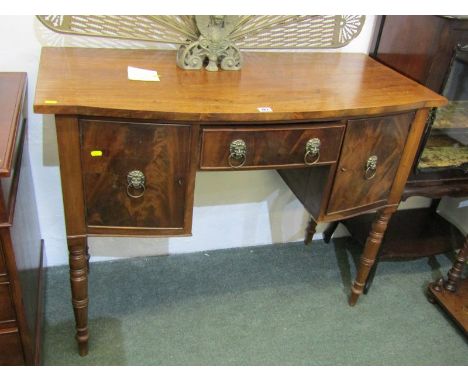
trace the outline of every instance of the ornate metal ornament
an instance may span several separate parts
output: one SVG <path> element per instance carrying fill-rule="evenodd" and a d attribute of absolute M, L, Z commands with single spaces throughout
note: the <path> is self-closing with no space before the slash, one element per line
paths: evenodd
<path fill-rule="evenodd" d="M 314 164 L 318 162 L 320 157 L 320 150 L 321 142 L 319 138 L 313 138 L 308 140 L 306 144 L 306 148 L 305 152 L 304 159 L 305 164 L 310 165 Z"/>
<path fill-rule="evenodd" d="M 375 177 L 377 169 L 377 167 L 378 157 L 375 155 L 371 155 L 368 159 L 366 163 L 365 170 L 365 179 L 369 180 Z"/>
<path fill-rule="evenodd" d="M 337 15 L 323 16 L 315 15 L 299 16 L 295 15 L 231 16 L 108 16 L 83 15 L 46 15 L 37 16 L 41 23 L 51 30 L 64 34 L 156 42 L 182 45 L 179 49 L 177 62 L 179 66 L 188 69 L 201 69 L 205 60 L 208 70 L 215 70 L 219 67 L 226 70 L 238 70 L 242 64 L 239 49 L 322 49 L 339 48 L 345 46 L 358 36 L 365 22 L 365 16 L 353 15 Z M 47 45 L 60 44 L 60 41 L 49 41 Z M 111 46 L 116 46 L 115 41 Z"/>
<path fill-rule="evenodd" d="M 230 148 L 229 146 L 230 154 L 228 160 L 229 165 L 234 168 L 243 166 L 246 163 L 247 146 L 244 140 L 240 139 L 236 139 L 230 143 Z"/>
<path fill-rule="evenodd" d="M 133 198 L 138 198 L 142 197 L 145 191 L 145 177 L 144 173 L 138 170 L 132 170 L 127 175 L 127 195 Z M 138 190 L 136 192 L 132 190 Z"/>
<path fill-rule="evenodd" d="M 197 26 L 201 36 L 195 41 L 180 46 L 177 56 L 177 65 L 184 69 L 201 69 L 207 59 L 206 71 L 217 71 L 219 66 L 225 70 L 239 70 L 241 67 L 241 58 L 240 51 L 229 38 L 230 35 L 234 30 L 238 22 L 239 16 L 195 16 Z"/>

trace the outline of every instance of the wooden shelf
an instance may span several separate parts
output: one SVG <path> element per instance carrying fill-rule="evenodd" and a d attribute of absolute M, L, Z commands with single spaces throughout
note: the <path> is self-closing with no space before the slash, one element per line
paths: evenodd
<path fill-rule="evenodd" d="M 444 253 L 462 248 L 464 237 L 458 229 L 431 209 L 427 208 L 418 208 L 420 209 L 400 210 L 395 212 L 391 219 L 381 246 L 379 253 L 380 259 L 400 259 L 425 257 Z M 364 245 L 376 214 L 366 214 L 342 221 L 354 239 L 358 241 L 361 245 Z"/>
<path fill-rule="evenodd" d="M 449 291 L 437 284 L 431 284 L 429 287 L 430 296 L 432 301 L 438 303 L 451 317 L 460 327 L 464 331 L 464 335 L 468 335 L 468 279 L 464 279 L 459 285 L 456 292 Z"/>
<path fill-rule="evenodd" d="M 467 129 L 468 127 L 468 101 L 456 101 L 450 100 L 447 105 L 443 106 L 438 109 L 436 113 L 436 117 L 432 126 L 433 129 L 448 129 L 446 128 Z"/>
<path fill-rule="evenodd" d="M 453 129 L 449 132 L 447 128 L 446 133 L 440 134 L 430 135 L 427 141 L 418 163 L 418 169 L 422 171 L 431 171 L 441 168 L 462 167 L 468 163 L 468 129 L 458 132 Z"/>

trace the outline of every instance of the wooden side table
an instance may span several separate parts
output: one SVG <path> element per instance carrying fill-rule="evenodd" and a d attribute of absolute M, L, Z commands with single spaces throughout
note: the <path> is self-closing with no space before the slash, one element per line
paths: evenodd
<path fill-rule="evenodd" d="M 428 293 L 429 301 L 433 303 L 438 303 L 452 318 L 460 327 L 468 337 L 468 278 L 463 279 L 463 273 L 464 267 L 468 259 L 468 236 L 467 234 L 463 248 L 459 252 L 452 267 L 447 274 L 447 281 L 442 278 L 428 286 Z"/>

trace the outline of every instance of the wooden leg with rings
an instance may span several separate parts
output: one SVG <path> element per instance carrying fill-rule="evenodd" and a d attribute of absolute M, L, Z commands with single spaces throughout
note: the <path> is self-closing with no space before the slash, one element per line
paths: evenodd
<path fill-rule="evenodd" d="M 362 294 L 371 269 L 374 263 L 388 225 L 389 220 L 394 210 L 387 208 L 380 211 L 377 216 L 372 225 L 372 228 L 367 239 L 365 247 L 360 259 L 357 275 L 353 285 L 351 289 L 352 293 L 349 299 L 349 304 L 354 307 L 360 295 Z"/>

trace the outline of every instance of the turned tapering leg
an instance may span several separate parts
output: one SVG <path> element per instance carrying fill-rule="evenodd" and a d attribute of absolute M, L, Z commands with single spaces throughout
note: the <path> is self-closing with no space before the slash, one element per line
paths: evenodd
<path fill-rule="evenodd" d="M 365 286 L 363 292 L 365 294 L 367 294 L 373 282 L 376 272 L 379 261 L 379 258 L 377 257 L 374 262 L 373 266 L 372 266 L 367 279 L 365 283 Z"/>
<path fill-rule="evenodd" d="M 82 357 L 88 353 L 88 340 L 89 336 L 88 327 L 88 276 L 87 253 L 87 241 L 86 237 L 75 237 L 68 238 L 70 277 L 72 299 L 72 303 L 75 317 L 76 327 L 76 339 L 78 343 L 79 353 Z"/>
<path fill-rule="evenodd" d="M 304 240 L 304 244 L 306 245 L 310 243 L 312 240 L 314 233 L 315 235 L 317 223 L 313 218 L 311 215 L 307 228 L 306 229 L 306 235 Z"/>
<path fill-rule="evenodd" d="M 465 240 L 464 245 L 457 255 L 454 263 L 452 267 L 448 272 L 447 276 L 447 280 L 444 284 L 445 289 L 455 293 L 462 276 L 465 264 L 468 258 L 468 234 Z"/>
<path fill-rule="evenodd" d="M 338 226 L 340 222 L 341 221 L 334 221 L 333 223 L 332 221 L 324 231 L 323 234 L 323 240 L 326 242 L 324 243 L 329 243 L 331 239 L 333 234 Z"/>
<path fill-rule="evenodd" d="M 59 152 L 62 189 L 69 256 L 71 290 L 72 294 L 72 302 L 76 324 L 76 338 L 79 348 L 79 354 L 84 357 L 88 352 L 88 266 L 87 262 L 88 258 L 86 228 L 84 192 L 81 163 L 81 138 L 79 122 L 77 116 L 56 115 L 55 119 Z"/>
<path fill-rule="evenodd" d="M 380 211 L 377 216 L 372 225 L 372 228 L 365 245 L 363 254 L 361 256 L 356 278 L 351 289 L 352 293 L 349 299 L 349 304 L 354 307 L 359 297 L 363 292 L 364 287 L 370 271 L 375 261 L 375 259 L 381 244 L 390 218 L 394 210 L 387 208 Z"/>

